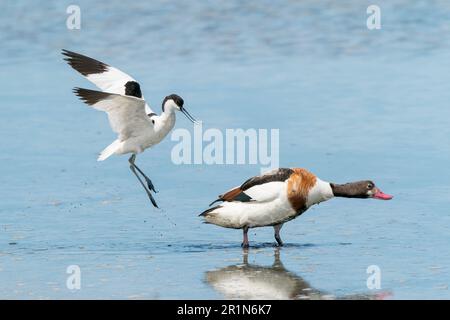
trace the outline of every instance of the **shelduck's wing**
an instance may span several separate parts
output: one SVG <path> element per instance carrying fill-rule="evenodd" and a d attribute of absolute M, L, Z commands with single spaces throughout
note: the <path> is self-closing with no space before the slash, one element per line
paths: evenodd
<path fill-rule="evenodd" d="M 115 94 L 133 96 L 139 98 L 145 99 L 141 91 L 139 83 L 134 78 L 118 69 L 107 64 L 89 57 L 67 50 L 63 49 L 61 53 L 65 56 L 64 60 L 66 60 L 71 67 L 77 71 L 103 91 Z M 154 113 L 149 106 L 145 103 L 146 114 Z"/>
<path fill-rule="evenodd" d="M 221 201 L 231 202 L 235 201 L 240 202 L 248 202 L 252 201 L 263 202 L 271 201 L 278 197 L 281 192 L 285 191 L 286 186 L 286 182 L 294 171 L 286 168 L 278 168 L 262 175 L 253 177 L 244 182 L 241 186 L 236 187 L 219 196 L 218 199 L 211 203 L 210 205 L 216 202 Z"/>
<path fill-rule="evenodd" d="M 132 137 L 140 136 L 146 133 L 152 126 L 151 119 L 145 114 L 145 100 L 136 97 L 110 93 L 80 88 L 74 88 L 73 92 L 84 102 L 96 109 L 107 113 L 111 127 L 119 136 L 119 140 L 122 141 Z"/>

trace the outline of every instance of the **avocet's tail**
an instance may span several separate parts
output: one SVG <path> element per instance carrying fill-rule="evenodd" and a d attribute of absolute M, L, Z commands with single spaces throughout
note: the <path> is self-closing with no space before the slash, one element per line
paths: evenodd
<path fill-rule="evenodd" d="M 117 139 L 103 150 L 100 154 L 97 160 L 98 161 L 102 161 L 106 159 L 115 153 L 120 147 L 122 142 L 121 141 Z"/>

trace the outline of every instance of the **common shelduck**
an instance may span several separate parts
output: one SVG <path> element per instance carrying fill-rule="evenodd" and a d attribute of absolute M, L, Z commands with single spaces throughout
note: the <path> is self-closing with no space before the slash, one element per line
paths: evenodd
<path fill-rule="evenodd" d="M 384 193 L 370 180 L 360 181 L 343 184 L 330 183 L 320 179 L 310 172 L 302 168 L 279 168 L 262 175 L 250 178 L 241 185 L 230 190 L 219 196 L 211 205 L 221 200 L 222 204 L 212 207 L 200 214 L 204 218 L 205 222 L 228 228 L 243 229 L 243 247 L 249 247 L 248 234 L 249 228 L 273 226 L 275 238 L 279 246 L 283 245 L 280 235 L 280 230 L 284 223 L 297 217 L 303 213 L 311 206 L 335 197 L 358 198 L 371 198 L 385 200 L 391 200 L 392 196 Z"/>

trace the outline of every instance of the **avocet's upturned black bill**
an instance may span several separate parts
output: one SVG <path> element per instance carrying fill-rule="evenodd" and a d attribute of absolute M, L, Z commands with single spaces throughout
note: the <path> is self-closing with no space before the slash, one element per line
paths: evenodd
<path fill-rule="evenodd" d="M 196 122 L 197 124 L 197 120 L 191 115 L 189 113 L 183 106 L 180 110 L 191 122 L 195 124 Z"/>
<path fill-rule="evenodd" d="M 68 64 L 103 91 L 99 91 L 79 88 L 74 88 L 73 92 L 84 102 L 96 109 L 106 112 L 112 129 L 119 137 L 99 154 L 98 161 L 102 161 L 114 154 L 132 154 L 129 160 L 131 170 L 137 178 L 154 206 L 158 207 L 156 202 L 151 192 L 156 192 L 153 183 L 135 163 L 136 155 L 148 148 L 157 144 L 164 139 L 174 126 L 176 120 L 175 111 L 181 111 L 192 123 L 197 122 L 185 109 L 183 99 L 174 93 L 164 98 L 162 105 L 162 112 L 159 116 L 153 112 L 145 100 L 139 83 L 129 75 L 107 64 L 83 55 L 67 50 L 61 50 Z M 139 174 L 144 178 L 146 186 L 142 180 Z"/>

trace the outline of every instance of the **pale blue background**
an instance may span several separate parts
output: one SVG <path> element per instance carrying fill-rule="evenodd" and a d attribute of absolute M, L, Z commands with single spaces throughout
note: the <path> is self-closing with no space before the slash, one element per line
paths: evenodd
<path fill-rule="evenodd" d="M 366 8 L 374 1 L 233 1 L 153 1 L 146 3 L 115 1 L 75 1 L 82 9 L 82 30 L 71 31 L 66 28 L 66 7 L 74 1 L 3 1 L 0 13 L 0 147 L 0 298 L 129 298 L 223 298 L 205 279 L 205 272 L 241 263 L 241 232 L 203 224 L 197 216 L 217 194 L 260 172 L 258 166 L 173 165 L 169 153 L 174 144 L 169 139 L 138 158 L 138 163 L 152 178 L 160 193 L 156 195 L 162 210 L 153 209 L 129 170 L 125 157 L 114 157 L 97 164 L 96 155 L 115 138 L 104 115 L 83 105 L 70 91 L 75 86 L 94 88 L 61 60 L 60 49 L 65 48 L 90 55 L 125 70 L 138 79 L 149 102 L 158 113 L 164 96 L 175 91 L 183 97 L 192 114 L 203 121 L 205 128 L 280 128 L 280 165 L 306 167 L 326 181 L 341 182 L 372 178 L 384 191 L 396 197 L 391 201 L 335 199 L 314 208 L 284 227 L 282 234 L 287 246 L 281 250 L 281 259 L 286 268 L 316 289 L 338 296 L 368 293 L 366 267 L 375 263 L 382 270 L 382 291 L 388 291 L 393 299 L 430 298 L 449 299 L 450 155 L 450 3 L 446 1 L 375 1 L 382 9 L 382 30 L 370 31 L 366 28 Z M 272 228 L 251 231 L 251 241 L 258 246 L 250 250 L 249 262 L 267 267 L 273 262 Z M 67 265 L 78 264 L 82 271 L 82 289 L 73 293 L 65 287 Z M 176 126 L 192 129 L 192 125 L 180 115 Z"/>

